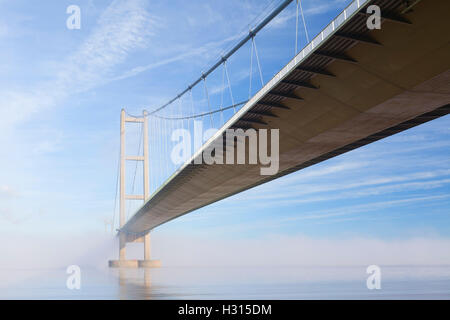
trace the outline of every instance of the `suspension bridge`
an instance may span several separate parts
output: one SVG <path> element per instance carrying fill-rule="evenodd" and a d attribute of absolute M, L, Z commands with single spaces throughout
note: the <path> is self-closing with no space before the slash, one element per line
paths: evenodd
<path fill-rule="evenodd" d="M 449 0 L 354 0 L 319 33 L 310 39 L 301 1 L 282 1 L 209 69 L 167 103 L 138 115 L 131 115 L 121 110 L 121 146 L 117 187 L 119 191 L 119 229 L 120 247 L 119 260 L 110 261 L 110 267 L 156 267 L 160 265 L 158 260 L 151 260 L 150 247 L 150 231 L 164 223 L 200 208 L 243 191 L 442 116 L 450 113 L 450 29 L 447 21 L 450 5 Z M 240 129 L 244 130 L 279 129 L 279 154 L 276 174 L 262 175 L 259 168 L 265 164 L 216 164 L 197 163 L 197 159 L 212 146 L 235 147 L 237 142 L 227 140 L 226 129 Z M 270 81 L 264 82 L 261 62 L 256 43 L 259 32 L 292 3 L 295 7 L 295 55 Z M 196 121 L 206 128 L 219 128 L 198 145 L 194 145 L 191 153 L 183 163 L 172 163 L 170 154 L 175 144 L 170 137 L 173 130 L 182 129 L 194 134 Z M 248 43 L 251 48 L 248 97 L 238 100 L 236 87 L 230 80 L 229 59 Z M 126 161 L 143 162 L 143 183 L 142 194 L 127 194 L 125 189 Z M 141 126 L 139 154 L 132 155 L 126 152 L 125 133 L 126 122 Z M 222 77 L 220 106 L 213 109 L 208 81 L 211 75 L 221 71 Z M 128 242 L 144 242 L 144 260 L 126 260 L 125 249 Z M 373 18 L 373 6 L 380 9 L 380 28 L 368 28 L 368 19 Z M 143 205 L 127 218 L 126 201 L 143 200 Z M 303 26 L 306 45 L 299 51 L 299 31 Z M 201 98 L 195 98 L 194 90 L 204 93 Z M 245 156 L 249 158 L 249 148 L 245 148 Z M 136 169 L 133 179 L 133 189 L 136 176 Z"/>

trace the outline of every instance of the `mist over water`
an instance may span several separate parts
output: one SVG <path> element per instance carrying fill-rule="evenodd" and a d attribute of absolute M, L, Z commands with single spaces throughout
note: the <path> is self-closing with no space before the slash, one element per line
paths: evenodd
<path fill-rule="evenodd" d="M 373 239 L 323 240 L 304 237 L 269 236 L 266 240 L 210 241 L 197 237 L 168 236 L 154 232 L 152 257 L 162 260 L 163 267 L 159 269 L 108 269 L 107 260 L 117 258 L 118 238 L 111 235 L 83 234 L 79 236 L 37 237 L 11 237 L 0 246 L 6 257 L 0 261 L 0 299 L 7 299 L 399 299 L 450 299 L 450 264 L 445 264 L 449 259 L 448 240 L 435 238 L 385 242 Z M 367 276 L 366 269 L 369 264 L 379 264 L 382 273 L 381 290 L 368 290 L 366 286 Z M 78 265 L 81 269 L 81 290 L 69 290 L 65 284 L 69 275 L 65 272 L 69 265 Z M 142 259 L 142 244 L 128 244 L 127 257 L 131 259 Z"/>
<path fill-rule="evenodd" d="M 300 235 L 290 236 L 273 234 L 258 238 L 240 238 L 232 237 L 211 239 L 207 234 L 197 235 L 186 234 L 180 235 L 155 230 L 152 234 L 152 257 L 163 261 L 165 267 L 251 267 L 258 266 L 269 267 L 292 266 L 313 266 L 386 265 L 450 265 L 450 239 L 436 236 L 384 240 L 365 237 L 353 237 L 334 239 L 314 238 Z M 118 238 L 113 234 L 88 232 L 69 235 L 35 235 L 13 234 L 0 236 L 0 249 L 2 253 L 0 268 L 30 269 L 43 268 L 63 268 L 73 264 L 85 267 L 101 268 L 107 266 L 107 260 L 118 258 Z M 143 243 L 128 243 L 127 248 L 127 259 L 143 259 Z"/>
<path fill-rule="evenodd" d="M 82 268 L 81 290 L 69 290 L 66 286 L 67 273 L 60 268 L 40 270 L 40 274 L 26 277 L 10 286 L 0 285 L 0 299 L 178 299 L 450 299 L 450 266 L 421 266 L 382 266 L 382 286 L 380 290 L 368 290 L 366 286 L 366 266 L 340 267 L 304 267 L 164 267 L 160 269 L 110 269 Z M 23 276 L 27 274 L 26 270 L 16 271 Z"/>

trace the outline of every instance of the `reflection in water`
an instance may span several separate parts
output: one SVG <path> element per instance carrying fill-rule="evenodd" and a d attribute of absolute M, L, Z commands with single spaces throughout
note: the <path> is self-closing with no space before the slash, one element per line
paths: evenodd
<path fill-rule="evenodd" d="M 171 291 L 171 286 L 164 286 L 152 283 L 152 273 L 157 273 L 161 275 L 158 269 L 152 268 L 123 268 L 119 269 L 109 269 L 107 272 L 117 278 L 118 288 L 118 299 L 169 299 L 178 298 L 179 294 Z"/>
<path fill-rule="evenodd" d="M 367 266 L 349 267 L 211 267 L 207 268 L 191 267 L 167 267 L 152 269 L 98 269 L 82 268 L 81 290 L 69 290 L 66 285 L 67 276 L 65 268 L 46 270 L 0 270 L 0 299 L 450 299 L 450 266 L 424 266 L 420 267 L 398 266 L 381 266 L 382 277 L 381 290 L 368 290 L 366 286 L 367 275 L 366 270 Z"/>
<path fill-rule="evenodd" d="M 153 296 L 151 281 L 151 269 L 149 268 L 140 269 L 130 268 L 122 268 L 115 271 L 118 271 L 119 289 L 119 299 L 151 299 Z"/>
<path fill-rule="evenodd" d="M 151 274 L 150 269 L 146 268 L 145 270 L 144 268 L 144 286 L 148 288 L 151 286 Z"/>
<path fill-rule="evenodd" d="M 366 286 L 367 275 L 365 266 L 356 267 L 291 267 L 277 268 L 259 267 L 199 268 L 187 267 L 183 268 L 135 269 L 109 270 L 119 277 L 119 299 L 418 299 L 450 299 L 450 267 L 446 266 L 438 267 L 382 267 L 383 279 L 382 290 L 368 290 Z"/>

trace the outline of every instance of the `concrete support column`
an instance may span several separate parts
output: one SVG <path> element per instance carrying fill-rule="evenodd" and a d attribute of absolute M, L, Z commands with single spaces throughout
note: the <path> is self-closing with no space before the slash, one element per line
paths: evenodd
<path fill-rule="evenodd" d="M 150 232 L 144 236 L 144 260 L 150 260 L 151 258 L 151 249 L 150 236 Z"/>
<path fill-rule="evenodd" d="M 149 152 L 148 147 L 149 149 L 148 136 L 148 118 L 147 120 L 148 113 L 144 109 L 143 114 L 143 160 L 144 158 L 143 165 L 143 176 L 144 174 L 143 180 L 144 202 L 148 200 L 149 196 Z"/>
<path fill-rule="evenodd" d="M 122 233 L 119 236 L 119 260 L 126 260 L 126 235 Z"/>
<path fill-rule="evenodd" d="M 148 200 L 149 196 L 149 160 L 148 145 L 149 147 L 148 140 L 148 120 L 147 118 L 148 114 L 145 109 L 143 112 L 144 123 L 143 121 L 143 156 L 144 160 L 143 165 L 143 172 L 144 176 L 143 178 L 144 184 L 143 188 L 144 192 L 144 202 Z M 144 260 L 151 260 L 150 237 L 150 232 L 144 236 Z"/>
<path fill-rule="evenodd" d="M 124 108 L 121 110 L 120 125 L 120 201 L 119 199 L 120 205 L 120 228 L 124 227 L 125 221 L 125 117 L 126 117 Z M 126 234 L 121 233 L 119 237 L 119 260 L 126 260 Z"/>

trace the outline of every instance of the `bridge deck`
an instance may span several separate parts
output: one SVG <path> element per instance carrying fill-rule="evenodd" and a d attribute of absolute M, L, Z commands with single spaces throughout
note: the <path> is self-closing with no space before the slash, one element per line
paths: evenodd
<path fill-rule="evenodd" d="M 210 142 L 214 139 L 222 139 L 223 131 L 228 128 L 280 128 L 280 171 L 274 176 L 260 176 L 260 165 L 196 165 L 187 163 L 162 186 L 136 213 L 121 230 L 127 232 L 139 234 L 189 212 L 253 187 L 314 164 L 446 114 L 450 113 L 450 31 L 447 15 L 450 11 L 450 2 L 446 0 L 422 1 L 415 5 L 412 11 L 404 12 L 404 2 L 395 0 L 372 0 L 351 14 L 347 11 L 347 19 L 339 25 L 342 15 L 332 24 L 284 68 L 233 117 Z M 375 4 L 381 6 L 383 19 L 381 30 L 368 30 L 366 26 L 366 5 Z M 356 7 L 356 1 L 349 6 Z"/>

